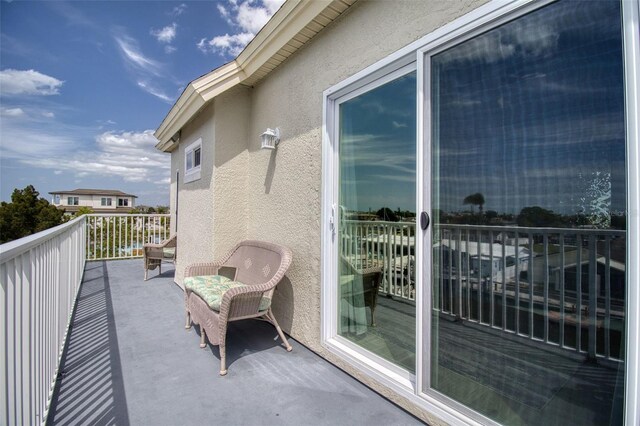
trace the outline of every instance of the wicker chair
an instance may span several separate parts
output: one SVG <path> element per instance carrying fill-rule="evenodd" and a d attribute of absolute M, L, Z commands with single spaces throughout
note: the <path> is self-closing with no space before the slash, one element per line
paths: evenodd
<path fill-rule="evenodd" d="M 144 267 L 145 271 L 144 280 L 148 280 L 148 271 L 159 267 L 159 274 L 161 274 L 161 262 L 170 262 L 175 264 L 177 240 L 177 236 L 174 235 L 158 244 L 153 244 L 149 243 L 143 245 Z"/>
<path fill-rule="evenodd" d="M 382 268 L 378 267 L 371 267 L 363 269 L 358 269 L 351 263 L 345 257 L 341 256 L 341 274 L 353 276 L 353 282 L 361 286 L 356 289 L 343 289 L 342 297 L 346 298 L 352 301 L 358 297 L 362 297 L 363 307 L 370 307 L 371 317 L 371 326 L 375 326 L 375 311 L 377 304 L 378 291 L 383 278 Z"/>
<path fill-rule="evenodd" d="M 225 345 L 228 322 L 252 318 L 264 319 L 274 325 L 287 350 L 291 351 L 292 349 L 274 316 L 270 306 L 270 301 L 276 286 L 283 277 L 291 262 L 292 256 L 290 249 L 278 245 L 257 241 L 243 241 L 237 245 L 225 256 L 216 262 L 193 264 L 187 267 L 185 273 L 185 289 L 186 329 L 191 328 L 192 322 L 200 326 L 201 337 L 199 346 L 205 349 L 207 338 L 212 345 L 218 345 L 220 354 L 220 375 L 227 375 Z M 243 283 L 223 292 L 219 304 L 219 310 L 215 310 L 199 295 L 193 290 L 188 288 L 188 277 L 198 277 L 198 279 L 212 278 L 221 275 L 226 275 L 235 282 Z"/>

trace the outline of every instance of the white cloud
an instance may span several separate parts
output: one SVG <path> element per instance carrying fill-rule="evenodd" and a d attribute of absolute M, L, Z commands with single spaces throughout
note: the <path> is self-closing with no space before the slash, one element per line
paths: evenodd
<path fill-rule="evenodd" d="M 241 29 L 246 32 L 257 33 L 268 21 L 272 14 L 265 8 L 252 6 L 249 2 L 244 2 L 238 7 L 235 18 L 236 22 Z"/>
<path fill-rule="evenodd" d="M 59 94 L 59 90 L 64 82 L 54 77 L 46 75 L 34 70 L 25 70 L 5 69 L 0 72 L 0 92 L 4 95 L 55 95 Z"/>
<path fill-rule="evenodd" d="M 138 87 L 148 93 L 168 103 L 172 103 L 173 99 L 168 96 L 163 89 L 159 88 L 161 82 L 166 82 L 172 78 L 165 69 L 165 65 L 153 59 L 146 56 L 140 51 L 138 43 L 134 38 L 122 34 L 114 35 L 114 38 L 121 51 L 124 60 Z"/>
<path fill-rule="evenodd" d="M 176 47 L 169 45 L 168 45 L 164 47 L 165 53 L 170 54 L 176 51 L 177 49 Z"/>
<path fill-rule="evenodd" d="M 393 127 L 396 128 L 406 128 L 407 126 L 407 124 L 405 123 L 401 123 L 397 121 L 393 120 L 392 123 Z"/>
<path fill-rule="evenodd" d="M 166 102 L 171 103 L 173 102 L 172 98 L 171 98 L 160 90 L 152 86 L 147 82 L 143 81 L 138 81 L 137 84 L 138 86 L 148 93 L 159 98 L 160 99 L 164 100 Z"/>
<path fill-rule="evenodd" d="M 184 3 L 181 4 L 173 8 L 168 14 L 172 16 L 179 16 L 185 12 L 188 6 Z"/>
<path fill-rule="evenodd" d="M 55 158 L 49 157 L 31 158 L 23 160 L 22 162 L 35 167 L 53 169 L 55 174 L 66 172 L 74 173 L 76 177 L 96 176 L 111 177 L 119 177 L 128 182 L 146 182 L 164 184 L 169 179 L 170 165 L 170 158 L 154 148 L 157 140 L 153 135 L 153 130 L 146 130 L 142 132 L 105 132 L 96 137 L 96 150 L 80 152 L 69 155 L 60 155 Z"/>
<path fill-rule="evenodd" d="M 0 114 L 1 116 L 10 117 L 17 117 L 22 116 L 24 115 L 24 111 L 20 108 L 4 108 L 0 109 Z"/>
<path fill-rule="evenodd" d="M 139 70 L 151 73 L 160 76 L 161 64 L 155 60 L 147 57 L 140 51 L 136 40 L 127 36 L 114 36 L 115 40 L 120 48 L 124 58 L 128 64 Z"/>
<path fill-rule="evenodd" d="M 81 129 L 62 126 L 46 126 L 27 120 L 16 120 L 4 119 L 0 131 L 0 156 L 6 159 L 19 160 L 43 158 L 55 158 L 76 150 L 79 145 L 76 134 L 82 133 Z"/>
<path fill-rule="evenodd" d="M 170 25 L 166 26 L 161 29 L 157 30 L 155 29 L 151 29 L 150 34 L 156 37 L 157 41 L 163 43 L 171 43 L 176 36 L 177 30 L 177 25 L 175 22 Z"/>
<path fill-rule="evenodd" d="M 253 39 L 254 35 L 250 33 L 241 33 L 232 35 L 226 34 L 222 36 L 217 36 L 208 41 L 203 38 L 197 45 L 198 48 L 205 53 L 210 52 L 217 52 L 224 56 L 228 55 L 233 56 L 237 56 L 252 39 Z"/>
<path fill-rule="evenodd" d="M 46 118 L 54 118 L 55 116 L 55 114 L 53 112 L 49 111 L 44 111 L 43 113 L 42 111 L 42 116 Z"/>
<path fill-rule="evenodd" d="M 54 172 L 52 172 L 56 175 L 59 175 L 63 173 L 63 171 L 61 170 L 54 170 Z"/>
<path fill-rule="evenodd" d="M 196 45 L 203 53 L 217 53 L 223 56 L 237 56 L 268 21 L 284 2 L 284 0 L 228 0 L 227 6 L 218 3 L 217 8 L 220 15 L 229 25 L 239 30 L 234 34 L 228 34 L 216 36 L 209 39 L 204 38 Z"/>

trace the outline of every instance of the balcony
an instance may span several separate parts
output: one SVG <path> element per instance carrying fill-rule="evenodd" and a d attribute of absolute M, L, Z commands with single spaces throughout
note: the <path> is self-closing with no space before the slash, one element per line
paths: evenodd
<path fill-rule="evenodd" d="M 141 246 L 169 236 L 169 215 L 87 215 L 55 228 L 2 246 L 0 254 L 1 305 L 6 315 L 0 316 L 0 364 L 0 404 L 5 424 L 147 423 L 198 424 L 216 419 L 233 424 L 285 422 L 297 423 L 414 423 L 419 421 L 294 341 L 294 353 L 284 352 L 271 325 L 254 321 L 232 323 L 227 348 L 230 375 L 224 378 L 217 376 L 217 347 L 198 348 L 197 327 L 185 331 L 182 292 L 173 282 L 173 268 L 144 282 Z M 439 328 L 439 357 L 442 366 L 434 380 L 444 392 L 461 401 L 478 400 L 493 385 L 507 395 L 486 397 L 491 405 L 508 405 L 516 418 L 552 421 L 606 422 L 612 405 L 622 404 L 620 348 L 624 321 L 624 265 L 616 259 L 627 238 L 624 232 L 583 229 L 554 229 L 453 225 L 439 225 L 433 236 L 433 314 Z M 383 277 L 376 313 L 377 325 L 357 344 L 411 371 L 415 366 L 415 223 L 347 221 L 341 233 L 342 253 L 359 268 L 381 266 Z M 571 412 L 557 402 L 578 388 L 580 399 L 573 402 L 583 407 Z M 458 372 L 462 387 L 447 388 L 451 372 Z M 234 408 L 238 399 L 251 409 Z"/>
<path fill-rule="evenodd" d="M 0 304 L 7 314 L 1 317 L 0 385 L 0 424 L 207 424 L 212 422 L 226 424 L 392 424 L 420 424 L 418 420 L 293 340 L 294 352 L 288 353 L 279 345 L 274 328 L 257 320 L 231 323 L 227 344 L 228 376 L 219 377 L 217 346 L 200 350 L 197 326 L 185 331 L 182 290 L 173 283 L 172 267 L 144 282 L 142 262 L 135 247 L 160 235 L 169 221 L 160 217 L 89 216 L 4 246 L 0 260 L 2 287 Z M 89 260 L 101 257 L 122 257 L 118 260 Z"/>

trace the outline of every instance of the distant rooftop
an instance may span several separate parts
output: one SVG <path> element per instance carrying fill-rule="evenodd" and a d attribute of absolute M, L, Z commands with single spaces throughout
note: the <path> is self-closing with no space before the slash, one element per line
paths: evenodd
<path fill-rule="evenodd" d="M 76 189 L 72 190 L 54 191 L 48 193 L 50 194 L 62 194 L 85 195 L 95 195 L 118 196 L 124 196 L 137 198 L 138 197 L 132 194 L 128 194 L 118 190 L 91 189 Z"/>

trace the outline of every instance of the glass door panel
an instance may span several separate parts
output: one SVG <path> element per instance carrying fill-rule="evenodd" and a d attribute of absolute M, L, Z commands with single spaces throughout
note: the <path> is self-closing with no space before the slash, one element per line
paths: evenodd
<path fill-rule="evenodd" d="M 416 75 L 415 70 L 339 104 L 339 183 L 338 232 L 338 277 L 339 281 L 338 334 L 367 350 L 411 372 L 415 372 L 415 281 L 416 135 Z"/>
<path fill-rule="evenodd" d="M 626 299 L 626 202 L 624 93 L 620 3 L 560 0 L 430 56 L 428 63 L 430 74 L 432 187 L 429 194 L 433 208 L 431 283 L 432 309 L 430 387 L 501 424 L 621 424 L 623 416 L 624 362 Z"/>

